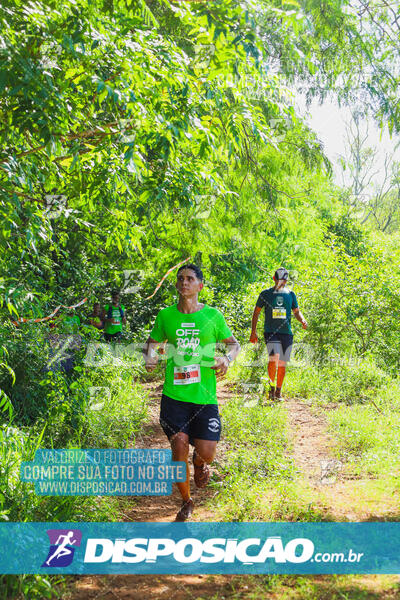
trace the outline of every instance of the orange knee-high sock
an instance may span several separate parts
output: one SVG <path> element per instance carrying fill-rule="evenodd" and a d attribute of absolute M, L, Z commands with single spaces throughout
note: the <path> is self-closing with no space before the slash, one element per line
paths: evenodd
<path fill-rule="evenodd" d="M 277 377 L 277 387 L 280 388 L 282 387 L 283 382 L 285 375 L 286 367 L 285 365 L 281 366 L 282 365 L 278 366 Z"/>
<path fill-rule="evenodd" d="M 273 385 L 275 381 L 276 371 L 276 361 L 269 361 L 268 364 L 268 373 L 271 385 L 272 383 Z"/>

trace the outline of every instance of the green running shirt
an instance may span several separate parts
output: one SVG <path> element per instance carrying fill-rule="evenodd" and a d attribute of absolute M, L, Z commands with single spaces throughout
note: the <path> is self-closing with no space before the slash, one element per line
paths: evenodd
<path fill-rule="evenodd" d="M 122 331 L 122 321 L 121 317 L 120 308 L 122 309 L 123 313 L 125 313 L 125 308 L 122 304 L 116 307 L 112 305 L 111 318 L 117 320 L 119 324 L 113 324 L 106 321 L 109 308 L 108 303 L 105 307 L 105 324 L 104 329 L 105 333 L 109 334 L 113 334 L 117 332 Z"/>
<path fill-rule="evenodd" d="M 217 404 L 215 371 L 209 367 L 214 365 L 215 349 L 215 343 L 233 336 L 220 311 L 206 305 L 199 311 L 188 314 L 179 312 L 176 304 L 161 310 L 157 316 L 150 337 L 157 342 L 168 341 L 167 354 L 167 361 L 163 393 L 174 400 L 202 404 Z"/>

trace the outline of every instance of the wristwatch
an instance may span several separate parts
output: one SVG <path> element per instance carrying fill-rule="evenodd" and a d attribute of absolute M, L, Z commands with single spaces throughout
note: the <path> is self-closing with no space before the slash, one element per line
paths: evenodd
<path fill-rule="evenodd" d="M 228 353 L 227 355 L 226 353 L 225 358 L 227 358 L 229 365 L 233 360 L 233 359 Z"/>

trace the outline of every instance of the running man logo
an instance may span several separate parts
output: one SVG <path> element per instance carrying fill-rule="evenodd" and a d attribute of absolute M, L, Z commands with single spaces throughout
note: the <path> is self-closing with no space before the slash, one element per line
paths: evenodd
<path fill-rule="evenodd" d="M 80 546 L 82 538 L 82 533 L 80 530 L 70 529 L 52 529 L 47 531 L 50 543 L 49 551 L 46 559 L 42 566 L 43 567 L 65 567 L 71 564 L 74 556 L 75 548 Z"/>

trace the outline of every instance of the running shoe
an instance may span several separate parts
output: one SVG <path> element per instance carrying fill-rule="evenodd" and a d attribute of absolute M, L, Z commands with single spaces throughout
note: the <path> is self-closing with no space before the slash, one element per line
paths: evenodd
<path fill-rule="evenodd" d="M 175 521 L 178 522 L 183 522 L 187 520 L 191 517 L 194 507 L 194 503 L 192 499 L 190 497 L 187 501 L 183 501 L 182 505 L 176 516 Z"/>

